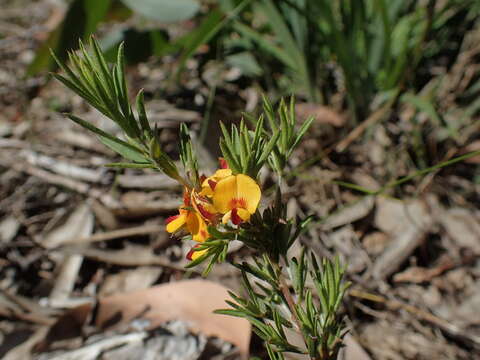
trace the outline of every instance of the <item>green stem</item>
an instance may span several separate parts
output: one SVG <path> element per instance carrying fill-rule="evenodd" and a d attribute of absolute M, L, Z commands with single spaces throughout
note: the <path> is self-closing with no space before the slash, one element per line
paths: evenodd
<path fill-rule="evenodd" d="M 292 319 L 298 328 L 298 330 L 301 335 L 306 347 L 307 343 L 304 334 L 302 330 L 302 325 L 297 313 L 296 306 L 295 302 L 292 296 L 288 285 L 285 279 L 280 266 L 278 262 L 270 258 L 270 262 L 273 267 L 277 277 L 279 289 L 284 297 L 291 314 Z M 319 358 L 310 358 L 313 360 L 322 360 Z"/>

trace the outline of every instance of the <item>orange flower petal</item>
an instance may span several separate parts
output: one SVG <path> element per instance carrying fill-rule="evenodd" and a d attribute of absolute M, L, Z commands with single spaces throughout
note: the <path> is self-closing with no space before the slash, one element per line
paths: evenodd
<path fill-rule="evenodd" d="M 227 213 L 234 208 L 230 205 L 232 199 L 235 199 L 237 192 L 237 185 L 236 176 L 230 176 L 218 182 L 216 186 L 216 189 L 213 195 L 213 203 L 215 208 L 221 213 Z"/>
<path fill-rule="evenodd" d="M 186 225 L 188 230 L 191 234 L 194 241 L 201 242 L 206 241 L 209 237 L 208 229 L 206 224 L 202 217 L 198 213 L 191 211 L 188 215 L 186 221 Z"/>

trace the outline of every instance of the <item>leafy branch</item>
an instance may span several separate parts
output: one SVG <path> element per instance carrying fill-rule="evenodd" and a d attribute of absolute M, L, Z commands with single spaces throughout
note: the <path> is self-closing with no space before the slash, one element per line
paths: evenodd
<path fill-rule="evenodd" d="M 308 119 L 299 128 L 295 117 L 294 98 L 287 104 L 282 100 L 276 108 L 264 97 L 263 114 L 257 118 L 245 115 L 256 128 L 250 131 L 245 120 L 229 129 L 221 123 L 222 135 L 220 147 L 224 157 L 220 169 L 209 178 L 201 176 L 196 154 L 186 124 L 180 125 L 179 142 L 180 162 L 184 165 L 182 175 L 171 157 L 162 150 L 159 137 L 159 129 L 151 127 L 147 117 L 142 89 L 137 93 L 134 107 L 130 104 L 124 72 L 123 46 L 119 47 L 116 63 L 109 65 L 94 38 L 90 38 L 89 50 L 80 42 L 80 53 L 69 53 L 69 67 L 55 58 L 65 75 L 53 74 L 56 78 L 84 99 L 92 106 L 120 127 L 124 136 L 115 136 L 72 114 L 66 114 L 70 119 L 98 136 L 103 143 L 131 162 L 108 164 L 113 167 L 150 168 L 163 172 L 184 186 L 184 199 L 177 214 L 167 219 L 167 232 L 186 231 L 185 241 L 197 241 L 190 253 L 190 267 L 208 261 L 204 274 L 208 274 L 216 263 L 226 261 L 230 242 L 237 239 L 256 252 L 252 263 L 232 263 L 240 270 L 247 298 L 231 294 L 233 301 L 227 301 L 231 308 L 217 312 L 245 318 L 253 325 L 254 330 L 265 342 L 270 359 L 281 360 L 285 351 L 308 354 L 312 360 L 335 360 L 345 332 L 339 309 L 347 285 L 343 280 L 344 270 L 338 262 L 323 260 L 320 267 L 315 256 L 308 257 L 305 248 L 299 259 L 287 257 L 288 251 L 306 229 L 312 218 L 301 219 L 295 218 L 289 220 L 279 185 L 273 204 L 262 211 L 258 210 L 262 190 L 256 180 L 263 166 L 269 165 L 280 180 L 294 150 L 312 123 L 313 119 Z M 295 331 L 303 336 L 304 347 L 291 344 L 288 340 L 287 331 Z M 313 289 L 307 288 L 307 279 L 313 284 Z"/>

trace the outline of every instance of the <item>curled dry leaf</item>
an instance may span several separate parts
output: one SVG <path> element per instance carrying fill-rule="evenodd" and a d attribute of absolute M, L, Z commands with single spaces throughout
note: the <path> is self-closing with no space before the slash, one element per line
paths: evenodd
<path fill-rule="evenodd" d="M 305 119 L 313 115 L 317 123 L 328 124 L 337 127 L 342 127 L 345 123 L 345 117 L 341 115 L 337 112 L 331 108 L 325 106 L 312 103 L 301 103 L 296 105 L 296 109 L 297 115 L 301 118 Z"/>
<path fill-rule="evenodd" d="M 55 334 L 64 334 L 58 331 L 71 323 L 71 319 L 86 321 L 95 308 L 95 322 L 96 328 L 104 330 L 117 326 L 125 326 L 135 321 L 136 324 L 147 324 L 146 329 L 153 329 L 167 322 L 178 320 L 188 323 L 190 331 L 194 333 L 201 333 L 207 336 L 218 337 L 237 346 L 243 358 L 247 359 L 250 340 L 251 330 L 250 324 L 244 319 L 215 314 L 212 311 L 228 307 L 224 300 L 229 299 L 228 289 L 216 283 L 201 279 L 196 280 L 187 280 L 155 286 L 148 289 L 100 298 L 95 306 L 91 304 L 82 306 L 67 313 L 52 327 L 43 344 L 42 348 L 56 340 Z"/>

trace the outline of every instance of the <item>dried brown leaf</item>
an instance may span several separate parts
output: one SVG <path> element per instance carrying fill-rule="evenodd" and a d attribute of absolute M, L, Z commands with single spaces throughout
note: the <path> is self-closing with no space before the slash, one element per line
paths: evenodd
<path fill-rule="evenodd" d="M 229 299 L 228 289 L 223 286 L 207 280 L 197 279 L 169 283 L 142 290 L 100 298 L 95 306 L 91 304 L 82 305 L 65 313 L 51 328 L 45 339 L 37 346 L 37 350 L 45 350 L 52 342 L 69 337 L 79 336 L 88 319 L 95 315 L 94 323 L 97 328 L 103 330 L 109 330 L 118 327 L 124 329 L 135 321 L 136 324 L 145 324 L 145 329 L 153 329 L 169 322 L 177 320 L 187 323 L 191 332 L 219 338 L 236 345 L 244 358 L 248 357 L 251 329 L 249 322 L 244 319 L 222 315 L 214 314 L 214 310 L 228 307 L 224 300 Z"/>
<path fill-rule="evenodd" d="M 336 127 L 342 127 L 345 123 L 345 117 L 340 114 L 336 111 L 329 107 L 312 103 L 301 103 L 296 105 L 296 112 L 298 117 L 305 119 L 311 116 L 315 118 L 316 122 L 324 124 L 329 124 Z"/>
<path fill-rule="evenodd" d="M 223 315 L 213 314 L 214 310 L 228 307 L 225 302 L 229 298 L 228 289 L 211 281 L 201 279 L 199 280 L 188 280 L 156 286 L 148 289 L 134 292 L 106 297 L 99 300 L 99 304 L 96 323 L 99 328 L 103 328 L 118 319 L 122 324 L 139 318 L 149 321 L 149 327 L 154 328 L 168 321 L 181 320 L 188 322 L 192 332 L 199 332 L 209 336 L 215 336 L 236 345 L 244 356 L 248 355 L 250 336 L 250 325 L 246 320 Z"/>

